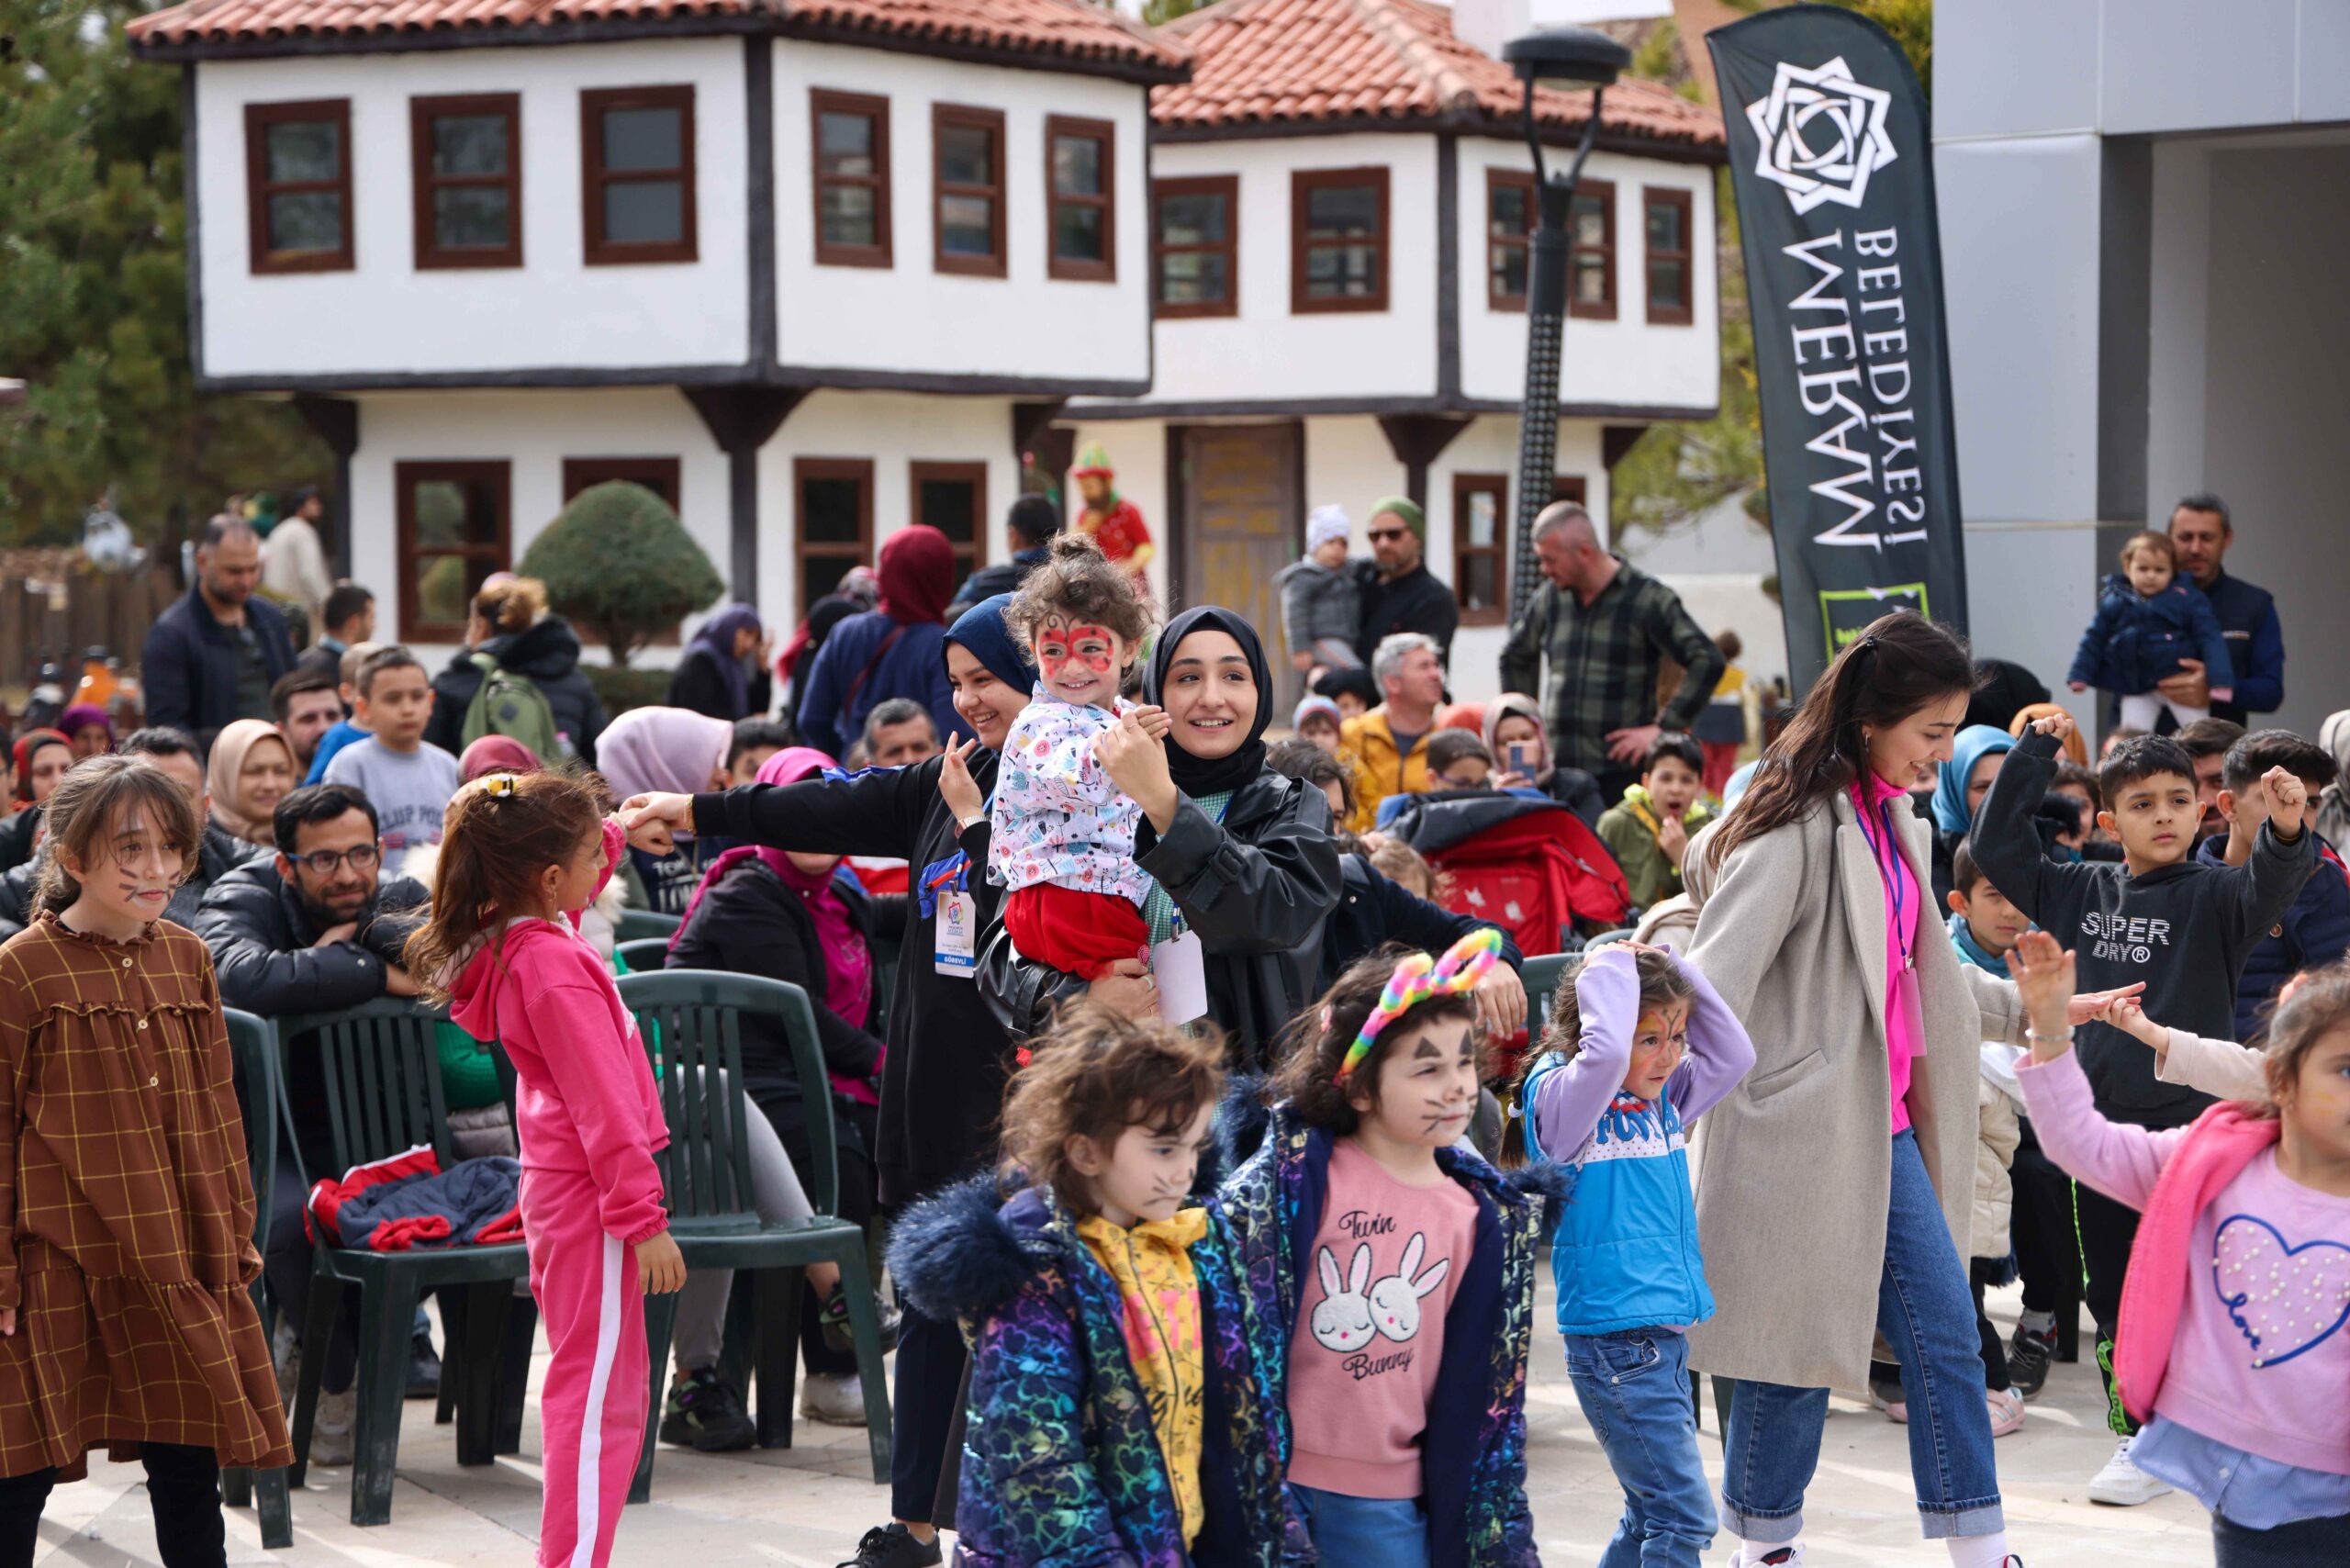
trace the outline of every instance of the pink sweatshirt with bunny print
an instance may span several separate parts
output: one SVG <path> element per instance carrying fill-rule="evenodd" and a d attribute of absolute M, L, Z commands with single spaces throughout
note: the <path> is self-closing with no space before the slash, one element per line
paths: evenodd
<path fill-rule="evenodd" d="M 1322 1222 L 1315 1239 L 1313 1277 L 1304 1282 L 1289 1358 L 1288 1405 L 1293 1437 L 1288 1480 L 1301 1485 L 1361 1498 L 1414 1499 L 1422 1493 L 1421 1439 L 1438 1377 L 1446 1318 L 1461 1272 L 1472 1256 L 1479 1210 L 1472 1192 L 1447 1177 L 1425 1187 L 1403 1183 L 1348 1137 L 1334 1143 Z"/>

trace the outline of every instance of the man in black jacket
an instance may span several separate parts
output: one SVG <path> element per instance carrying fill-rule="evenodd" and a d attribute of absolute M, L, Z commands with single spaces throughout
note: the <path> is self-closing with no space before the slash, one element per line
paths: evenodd
<path fill-rule="evenodd" d="M 1049 541 L 1062 529 L 1060 511 L 1052 499 L 1038 493 L 1020 496 L 1011 504 L 1006 520 L 1007 536 L 1013 553 L 1008 560 L 974 570 L 957 590 L 946 611 L 950 618 L 995 594 L 1015 592 L 1029 571 L 1046 560 Z"/>
<path fill-rule="evenodd" d="M 347 785 L 324 784 L 295 790 L 277 803 L 272 820 L 279 853 L 236 867 L 212 885 L 196 917 L 196 931 L 210 947 L 223 1002 L 263 1016 L 329 1013 L 386 996 L 416 996 L 420 990 L 400 963 L 401 950 L 425 913 L 429 892 L 411 879 L 381 879 L 376 811 L 361 791 Z M 335 1175 L 322 1078 L 317 1058 L 297 1043 L 288 1063 L 286 1091 L 299 1166 L 281 1157 L 274 1192 L 266 1271 L 286 1320 L 297 1327 L 305 1321 L 311 1270 L 310 1248 L 301 1218 L 308 1175 Z M 353 1373 L 354 1322 L 337 1333 L 326 1363 L 314 1462 L 348 1448 L 348 1401 Z M 420 1333 L 408 1391 L 439 1383 L 429 1338 Z"/>
<path fill-rule="evenodd" d="M 1423 509 L 1405 498 L 1392 497 L 1376 503 L 1367 527 L 1373 560 L 1355 564 L 1361 616 L 1357 645 L 1363 665 L 1370 666 L 1382 640 L 1396 633 L 1410 632 L 1428 636 L 1438 644 L 1440 658 L 1449 663 L 1449 646 L 1458 626 L 1459 610 L 1454 588 L 1429 573 L 1424 561 L 1426 527 Z"/>
<path fill-rule="evenodd" d="M 143 645 L 141 675 L 149 722 L 186 732 L 207 751 L 217 733 L 237 718 L 270 721 L 270 689 L 294 666 L 295 655 L 284 616 L 267 601 L 253 597 L 260 577 L 261 539 L 248 523 L 223 515 L 207 524 L 196 553 L 197 580 L 185 596 L 165 610 L 152 624 Z"/>
<path fill-rule="evenodd" d="M 133 733 L 118 748 L 124 755 L 143 756 L 179 783 L 194 802 L 204 824 L 196 869 L 179 884 L 165 910 L 164 917 L 193 930 L 201 901 L 211 885 L 233 868 L 261 855 L 261 848 L 234 837 L 208 821 L 209 801 L 204 768 L 192 738 L 178 731 L 151 725 Z M 30 923 L 32 892 L 47 854 L 42 854 L 0 877 L 0 942 L 16 934 Z"/>

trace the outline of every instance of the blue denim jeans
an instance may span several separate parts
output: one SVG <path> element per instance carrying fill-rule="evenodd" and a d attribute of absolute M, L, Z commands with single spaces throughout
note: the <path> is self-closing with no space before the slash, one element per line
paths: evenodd
<path fill-rule="evenodd" d="M 1697 1446 L 1697 1431 L 1688 1380 L 1688 1349 L 1685 1335 L 1662 1329 L 1639 1329 L 1597 1336 L 1565 1336 L 1565 1354 L 1576 1397 L 1626 1494 L 1626 1508 L 1598 1568 L 1696 1568 L 1716 1530 L 1716 1512 Z"/>
<path fill-rule="evenodd" d="M 1926 1539 L 1986 1535 L 2004 1529 L 1968 1274 L 1951 1238 L 1911 1131 L 1894 1136 L 1884 1267 L 1878 1287 L 1878 1326 L 1903 1369 L 1911 1463 Z M 1804 1492 L 1816 1469 L 1830 1392 L 1740 1381 L 1733 1395 L 1725 1447 L 1722 1527 L 1746 1540 L 1775 1543 L 1794 1540 L 1801 1531 Z"/>
<path fill-rule="evenodd" d="M 1291 1487 L 1320 1562 L 1352 1568 L 1427 1568 L 1430 1561 L 1427 1517 L 1417 1500 L 1363 1498 L 1292 1484 Z"/>

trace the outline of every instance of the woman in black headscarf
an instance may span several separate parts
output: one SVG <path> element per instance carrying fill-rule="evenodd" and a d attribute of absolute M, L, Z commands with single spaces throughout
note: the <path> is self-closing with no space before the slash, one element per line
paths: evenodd
<path fill-rule="evenodd" d="M 1256 632 L 1236 613 L 1212 605 L 1187 611 L 1162 630 L 1145 678 L 1146 704 L 1105 734 L 1099 756 L 1113 782 L 1142 807 L 1134 860 L 1157 884 L 1144 909 L 1154 946 L 1169 939 L 1178 920 L 1203 946 L 1209 1018 L 1229 1034 L 1239 1066 L 1263 1068 L 1275 1036 L 1314 995 L 1323 926 L 1341 890 L 1339 858 L 1323 791 L 1276 773 L 1267 763 L 1263 740 L 1275 696 L 1270 672 Z M 1022 957 L 999 929 L 981 958 L 981 987 L 1011 1034 L 1035 1034 L 1053 1002 L 1085 982 Z M 1150 736 L 1144 722 L 1160 709 L 1170 723 L 1164 742 Z"/>

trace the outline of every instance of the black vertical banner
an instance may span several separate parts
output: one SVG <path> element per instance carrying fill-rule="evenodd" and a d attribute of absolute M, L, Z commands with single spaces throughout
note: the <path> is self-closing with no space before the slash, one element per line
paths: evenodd
<path fill-rule="evenodd" d="M 1905 55 L 1883 28 L 1848 10 L 1803 4 L 1765 12 L 1708 33 L 1726 123 L 1753 330 L 1770 508 L 1792 676 L 1800 692 L 1841 646 L 1883 612 L 1908 607 L 1964 630 L 1965 586 L 1930 142 L 1924 97 Z"/>

